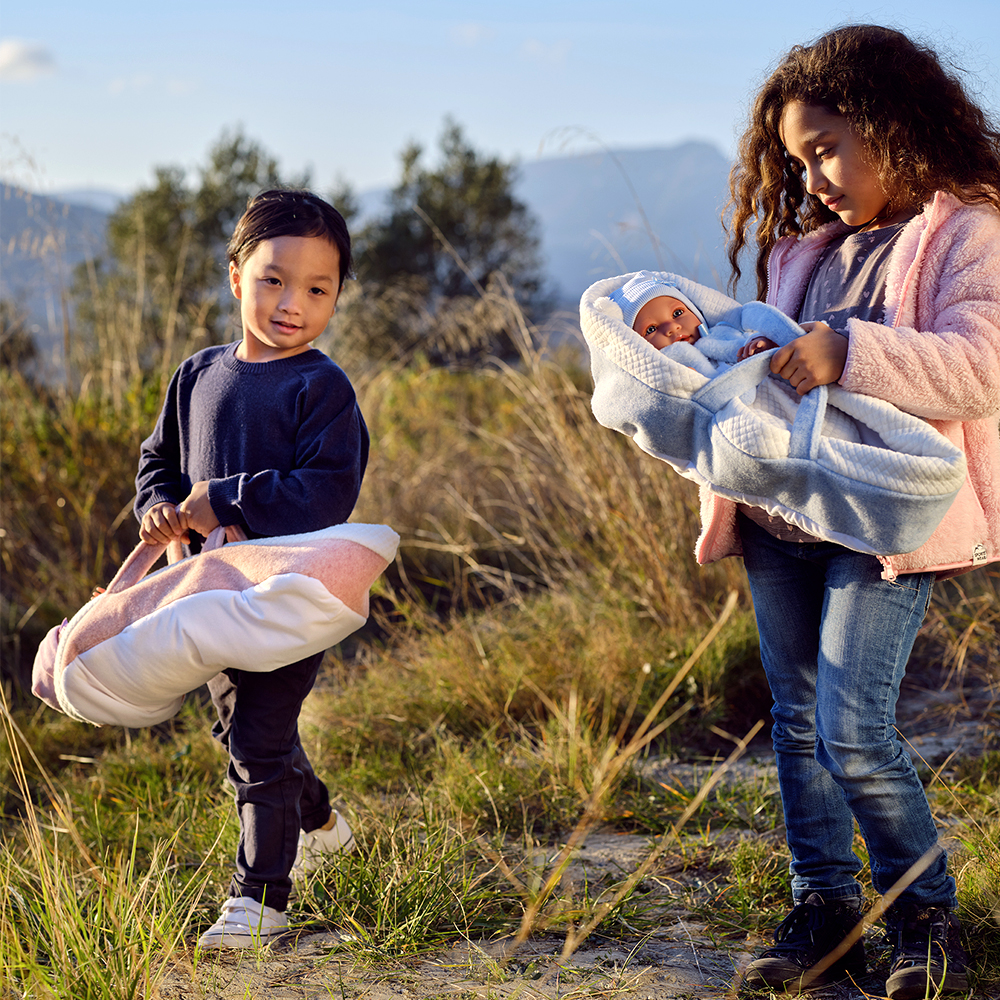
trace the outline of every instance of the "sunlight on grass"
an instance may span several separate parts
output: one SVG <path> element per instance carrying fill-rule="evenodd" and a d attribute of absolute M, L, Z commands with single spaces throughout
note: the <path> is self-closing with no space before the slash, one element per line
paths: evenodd
<path fill-rule="evenodd" d="M 589 379 L 576 357 L 547 354 L 499 282 L 477 307 L 492 325 L 521 331 L 521 359 L 460 372 L 426 364 L 386 365 L 352 355 L 345 360 L 376 443 L 355 520 L 390 523 L 402 536 L 399 558 L 374 590 L 372 624 L 331 653 L 300 720 L 304 746 L 355 826 L 360 848 L 311 877 L 293 903 L 293 922 L 307 930 L 334 929 L 359 961 L 378 964 L 470 939 L 501 981 L 504 963 L 488 950 L 493 939 L 515 944 L 545 930 L 562 935 L 567 957 L 595 932 L 631 942 L 657 928 L 665 913 L 693 914 L 730 944 L 775 923 L 787 907 L 787 854 L 781 841 L 781 805 L 772 777 L 723 780 L 770 707 L 744 573 L 736 559 L 699 569 L 691 555 L 699 526 L 693 486 L 595 423 L 589 411 Z M 223 755 L 209 735 L 211 708 L 196 695 L 173 722 L 143 733 L 86 727 L 38 707 L 25 690 L 34 648 L 45 631 L 87 600 L 94 585 L 106 582 L 137 534 L 130 508 L 136 454 L 159 406 L 160 372 L 127 383 L 105 366 L 70 391 L 46 391 L 14 373 L 3 372 L 2 623 L 7 708 L 0 776 L 4 796 L 0 878 L 0 980 L 31 996 L 118 998 L 151 996 L 170 967 L 194 979 L 215 967 L 190 958 L 190 941 L 213 919 L 226 892 L 238 833 Z M 979 989 L 1000 984 L 1000 772 L 996 746 L 929 774 L 935 812 L 960 843 L 953 865 Z M 941 684 L 956 687 L 995 719 L 1000 703 L 1000 573 L 988 566 L 939 587 L 916 654 L 940 666 Z M 587 835 L 604 829 L 646 837 L 641 858 L 622 871 L 582 877 L 574 865 Z M 675 757 L 699 762 L 683 779 L 668 766 Z M 645 768 L 652 756 L 663 761 L 654 781 Z"/>
<path fill-rule="evenodd" d="M 91 1000 L 128 1000 L 148 997 L 182 940 L 205 887 L 206 877 L 199 868 L 182 880 L 176 878 L 176 842 L 185 832 L 179 828 L 173 838 L 155 842 L 146 857 L 139 854 L 139 821 L 135 820 L 131 838 L 121 836 L 99 845 L 96 854 L 86 845 L 76 825 L 72 806 L 43 772 L 42 777 L 50 792 L 48 818 L 44 820 L 31 799 L 22 753 L 30 751 L 4 703 L 4 736 L 11 769 L 24 808 L 18 838 L 5 838 L 0 854 L 0 982 L 19 983 L 31 996 Z"/>

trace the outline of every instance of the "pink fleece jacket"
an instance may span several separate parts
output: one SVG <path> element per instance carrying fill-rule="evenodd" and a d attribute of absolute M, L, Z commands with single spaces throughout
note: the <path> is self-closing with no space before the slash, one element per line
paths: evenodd
<path fill-rule="evenodd" d="M 969 468 L 965 484 L 933 536 L 915 552 L 883 559 L 885 576 L 933 570 L 943 578 L 1000 559 L 1000 213 L 988 206 L 970 206 L 940 191 L 903 230 L 890 256 L 886 293 L 886 324 L 850 319 L 848 358 L 839 383 L 846 389 L 890 401 L 900 409 L 924 418 L 965 452 Z M 780 239 L 769 258 L 767 302 L 796 317 L 820 251 L 830 240 L 848 229 L 837 221 L 801 238 Z M 736 504 L 703 488 L 701 494 L 702 532 L 695 549 L 699 564 L 742 553 L 735 522 Z"/>

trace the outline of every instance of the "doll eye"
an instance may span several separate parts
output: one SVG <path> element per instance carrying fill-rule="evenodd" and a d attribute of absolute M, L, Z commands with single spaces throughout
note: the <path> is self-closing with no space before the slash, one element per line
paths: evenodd
<path fill-rule="evenodd" d="M 654 334 L 657 329 L 656 325 L 649 325 L 644 332 L 644 337 L 648 337 Z"/>
<path fill-rule="evenodd" d="M 674 318 L 678 318 L 683 315 L 685 311 L 683 307 L 678 307 L 680 308 L 675 309 L 672 315 Z"/>

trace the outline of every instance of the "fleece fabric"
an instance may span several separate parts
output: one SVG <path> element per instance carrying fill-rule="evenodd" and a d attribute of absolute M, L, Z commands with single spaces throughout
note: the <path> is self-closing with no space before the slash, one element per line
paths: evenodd
<path fill-rule="evenodd" d="M 166 546 L 140 543 L 104 592 L 90 601 L 68 622 L 51 630 L 38 651 L 33 672 L 33 693 L 54 708 L 95 725 L 151 726 L 175 715 L 185 695 L 227 668 L 268 673 L 333 646 L 363 625 L 367 617 L 369 588 L 395 556 L 399 535 L 384 525 L 345 524 L 306 534 L 221 544 L 222 528 L 216 529 L 203 551 L 145 576 Z"/>
<path fill-rule="evenodd" d="M 935 571 L 942 578 L 1000 559 L 1000 213 L 986 205 L 966 205 L 950 194 L 939 192 L 906 226 L 892 250 L 887 281 L 885 323 L 849 319 L 849 357 L 839 383 L 845 390 L 894 403 L 900 409 L 923 418 L 966 454 L 967 473 L 958 495 L 931 537 L 914 551 L 882 560 L 887 579 L 901 573 Z M 832 223 L 802 238 L 781 239 L 769 258 L 767 302 L 797 317 L 815 262 L 830 239 L 848 230 L 842 223 Z M 695 550 L 700 563 L 742 553 L 735 522 L 736 504 L 706 487 L 702 491 L 702 533 Z"/>

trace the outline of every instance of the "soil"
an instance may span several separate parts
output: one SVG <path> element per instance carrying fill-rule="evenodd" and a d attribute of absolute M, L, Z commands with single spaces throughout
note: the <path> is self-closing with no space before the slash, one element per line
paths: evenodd
<path fill-rule="evenodd" d="M 752 936 L 720 937 L 680 908 L 665 907 L 663 921 L 652 935 L 612 940 L 594 934 L 566 960 L 561 958 L 564 938 L 540 935 L 513 949 L 511 941 L 458 942 L 446 952 L 391 964 L 369 965 L 351 953 L 349 943 L 335 932 L 294 932 L 258 951 L 202 953 L 193 966 L 192 955 L 176 958 L 158 994 L 166 1000 L 332 1000 L 435 1000 L 439 998 L 482 998 L 486 1000 L 601 997 L 668 998 L 736 997 L 740 990 L 740 970 L 764 941 Z M 967 677 L 962 687 L 940 687 L 940 678 L 918 670 L 906 677 L 899 707 L 900 728 L 920 766 L 938 772 L 945 779 L 959 760 L 1000 744 L 1000 690 Z M 566 877 L 596 880 L 610 871 L 632 872 L 653 847 L 651 838 L 597 830 L 579 850 Z M 816 1000 L 860 1000 L 884 995 L 887 953 L 879 930 L 868 934 L 869 973 L 860 980 L 812 991 Z M 644 891 L 664 890 L 665 901 L 680 882 L 686 894 L 698 891 L 698 879 L 709 874 L 688 859 L 680 866 L 665 852 L 639 888 Z M 737 765 L 734 776 L 774 775 L 769 745 L 762 743 Z M 651 777 L 692 778 L 694 766 L 653 760 L 646 765 Z M 1000 989 L 975 994 L 976 1000 L 1000 1000 Z"/>

